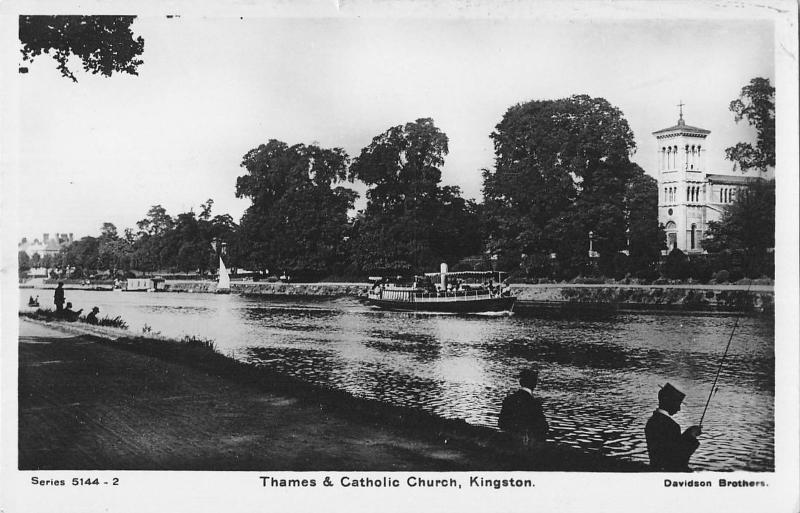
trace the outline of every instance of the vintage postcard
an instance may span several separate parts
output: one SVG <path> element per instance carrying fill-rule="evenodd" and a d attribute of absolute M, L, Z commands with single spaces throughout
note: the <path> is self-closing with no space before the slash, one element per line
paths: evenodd
<path fill-rule="evenodd" d="M 215 2 L 11 2 L 0 5 L 3 40 L 0 225 L 2 229 L 2 412 L 1 511 L 40 511 L 668 511 L 795 511 L 798 506 L 798 8 L 796 2 L 599 2 L 235 1 Z"/>

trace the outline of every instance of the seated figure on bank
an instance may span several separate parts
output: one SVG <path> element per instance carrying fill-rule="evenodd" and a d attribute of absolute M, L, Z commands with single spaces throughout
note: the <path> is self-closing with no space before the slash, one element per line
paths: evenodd
<path fill-rule="evenodd" d="M 86 317 L 86 322 L 90 324 L 96 325 L 99 321 L 98 322 L 97 314 L 101 310 L 96 306 L 94 306 L 91 311 Z"/>
<path fill-rule="evenodd" d="M 65 319 L 69 321 L 73 321 L 77 320 L 83 310 L 83 309 L 76 311 L 72 310 L 72 306 L 73 306 L 71 302 L 67 302 L 65 309 L 60 312 L 60 313 Z"/>
<path fill-rule="evenodd" d="M 510 433 L 527 446 L 534 442 L 542 442 L 546 439 L 549 429 L 543 410 L 541 399 L 534 397 L 533 392 L 538 383 L 538 371 L 534 369 L 524 369 L 519 376 L 520 389 L 507 396 L 503 402 L 499 418 L 499 428 Z"/>

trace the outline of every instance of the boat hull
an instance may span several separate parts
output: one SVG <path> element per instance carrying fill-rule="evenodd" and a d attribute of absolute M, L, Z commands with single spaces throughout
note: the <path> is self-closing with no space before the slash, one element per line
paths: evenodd
<path fill-rule="evenodd" d="M 508 296 L 477 299 L 441 301 L 405 301 L 371 298 L 366 299 L 368 304 L 387 310 L 398 311 L 423 312 L 452 313 L 461 313 L 465 314 L 499 312 L 512 312 L 517 297 Z"/>

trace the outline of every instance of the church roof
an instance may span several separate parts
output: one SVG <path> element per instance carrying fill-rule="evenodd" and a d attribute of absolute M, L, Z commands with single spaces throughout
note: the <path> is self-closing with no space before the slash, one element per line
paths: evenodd
<path fill-rule="evenodd" d="M 658 136 L 656 135 L 665 134 L 671 132 L 680 132 L 692 134 L 700 134 L 707 135 L 711 131 L 700 128 L 688 125 L 686 125 L 682 117 L 678 121 L 676 125 L 653 132 L 652 134 Z"/>
<path fill-rule="evenodd" d="M 762 179 L 759 177 L 757 177 L 738 175 L 707 174 L 706 179 L 710 182 L 724 184 L 747 184 L 755 182 Z"/>

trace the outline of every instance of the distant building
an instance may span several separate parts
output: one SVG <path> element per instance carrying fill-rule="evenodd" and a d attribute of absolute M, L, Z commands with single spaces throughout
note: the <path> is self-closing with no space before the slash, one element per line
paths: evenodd
<path fill-rule="evenodd" d="M 707 164 L 709 130 L 687 125 L 682 117 L 682 108 L 676 125 L 653 132 L 657 140 L 657 162 L 659 193 L 658 218 L 665 228 L 668 252 L 676 247 L 686 253 L 703 253 L 702 242 L 710 222 L 720 220 L 726 205 L 732 203 L 747 185 L 762 178 L 762 173 L 758 171 L 723 173 L 710 173 Z"/>
<path fill-rule="evenodd" d="M 25 251 L 29 257 L 33 257 L 33 255 L 38 253 L 42 257 L 49 255 L 56 255 L 63 247 L 67 246 L 74 241 L 73 233 L 56 233 L 51 238 L 49 233 L 44 233 L 42 240 L 36 239 L 29 241 L 25 236 L 18 244 L 18 251 Z"/>

